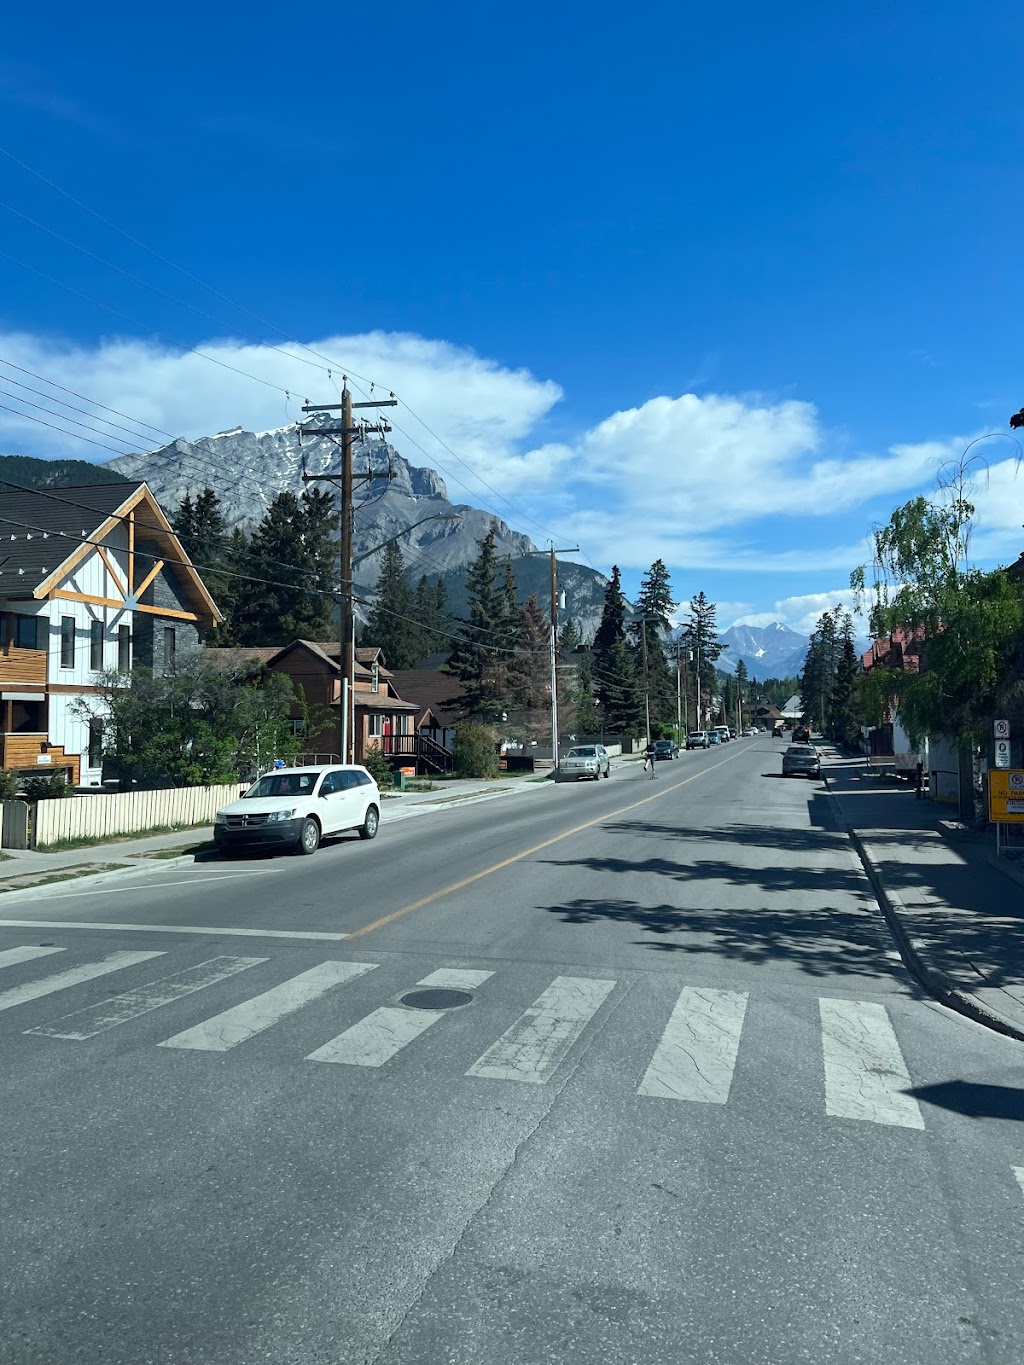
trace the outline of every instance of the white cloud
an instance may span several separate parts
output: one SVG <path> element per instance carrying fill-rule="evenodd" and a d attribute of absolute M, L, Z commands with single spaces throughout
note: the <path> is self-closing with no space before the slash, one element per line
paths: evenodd
<path fill-rule="evenodd" d="M 742 614 L 731 623 L 737 625 L 766 626 L 778 621 L 803 635 L 808 635 L 814 630 L 821 615 L 839 606 L 853 615 L 855 631 L 862 636 L 867 630 L 867 620 L 856 612 L 854 595 L 849 586 L 832 590 L 791 596 L 777 600 L 772 610 Z"/>
<path fill-rule="evenodd" d="M 260 431 L 300 419 L 302 402 L 336 402 L 344 366 L 394 391 L 473 468 L 497 487 L 530 485 L 544 471 L 541 459 L 520 453 L 520 447 L 562 395 L 559 385 L 481 358 L 468 349 L 412 335 L 377 332 L 353 336 L 335 336 L 310 343 L 311 349 L 339 359 L 329 380 L 324 364 L 294 345 L 248 345 L 229 340 L 212 340 L 196 348 L 210 359 L 136 339 L 109 339 L 89 347 L 21 334 L 0 334 L 0 353 L 4 359 L 172 435 L 194 438 L 237 426 Z M 42 455 L 73 455 L 100 461 L 114 454 L 0 410 L 0 443 L 6 451 Z M 484 500 L 494 498 L 402 407 L 391 410 L 396 429 L 393 440 L 413 462 L 445 466 Z M 58 424 L 123 451 L 133 439 L 120 430 L 104 436 L 72 426 L 70 418 L 99 427 L 99 410 L 85 417 L 17 387 L 12 381 L 45 390 L 36 379 L 0 364 L 0 388 L 64 414 L 62 419 L 26 406 L 33 417 Z M 150 449 L 165 443 L 167 437 L 143 428 L 133 444 Z M 352 379 L 357 400 L 369 386 Z M 60 398 L 86 408 L 92 406 L 61 392 Z"/>

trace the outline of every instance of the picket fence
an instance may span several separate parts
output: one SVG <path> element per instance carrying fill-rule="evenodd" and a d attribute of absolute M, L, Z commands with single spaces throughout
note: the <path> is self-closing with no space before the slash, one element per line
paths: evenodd
<path fill-rule="evenodd" d="M 212 823 L 217 810 L 240 796 L 246 787 L 232 784 L 213 787 L 195 787 L 107 794 L 43 800 L 36 803 L 32 832 L 32 845 L 38 849 L 64 840 L 109 837 L 167 826 L 185 826 Z"/>

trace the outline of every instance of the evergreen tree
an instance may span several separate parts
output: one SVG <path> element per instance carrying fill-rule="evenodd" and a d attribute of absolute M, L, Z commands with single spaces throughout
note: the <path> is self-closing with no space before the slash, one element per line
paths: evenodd
<path fill-rule="evenodd" d="M 858 678 L 861 670 L 855 643 L 852 618 L 849 613 L 844 613 L 840 629 L 840 648 L 834 684 L 832 724 L 835 737 L 846 743 L 852 743 L 857 737 Z"/>
<path fill-rule="evenodd" d="M 394 669 L 412 669 L 422 653 L 422 629 L 418 622 L 413 596 L 407 581 L 403 557 L 398 543 L 394 541 L 384 549 L 376 591 L 375 600 L 368 617 L 365 634 L 369 643 L 381 647 L 388 667 Z"/>
<path fill-rule="evenodd" d="M 671 721 L 675 714 L 675 679 L 666 657 L 663 640 L 670 628 L 673 603 L 669 573 L 663 561 L 659 558 L 645 574 L 635 605 L 637 619 L 631 627 L 637 676 L 648 691 L 652 724 Z M 644 672 L 644 634 L 646 634 L 646 676 Z"/>
<path fill-rule="evenodd" d="M 560 658 L 573 660 L 580 642 L 580 637 L 575 624 L 572 619 L 568 618 L 564 622 L 559 632 L 558 641 L 558 652 Z"/>
<path fill-rule="evenodd" d="M 478 555 L 467 570 L 468 620 L 458 623 L 457 640 L 444 670 L 462 683 L 464 694 L 459 704 L 464 714 L 473 719 L 492 723 L 499 720 L 505 708 L 505 665 L 507 661 L 508 633 L 503 590 L 496 546 L 497 527 L 493 523 L 486 535 L 477 541 Z"/>
<path fill-rule="evenodd" d="M 241 580 L 235 604 L 233 629 L 240 645 L 286 644 L 297 638 L 325 641 L 331 631 L 334 555 L 331 534 L 333 499 L 329 493 L 317 490 L 304 492 L 300 500 L 287 491 L 276 495 L 248 545 L 248 562 L 253 581 Z"/>
<path fill-rule="evenodd" d="M 700 684 L 702 710 L 706 713 L 711 706 L 716 677 L 715 662 L 723 650 L 718 641 L 715 604 L 709 601 L 702 591 L 690 599 L 689 612 L 684 631 L 684 645 L 688 670 L 693 680 L 690 693 L 696 698 L 696 686 L 698 679 Z M 697 728 L 703 728 L 705 718 L 702 714 L 698 719 Z"/>
<path fill-rule="evenodd" d="M 551 700 L 550 687 L 550 623 L 534 593 L 522 607 L 518 607 L 518 633 L 513 653 L 509 663 L 507 688 L 509 709 L 519 713 L 521 727 L 528 736 L 533 738 L 545 733 L 549 725 Z M 567 718 L 560 716 L 560 723 L 564 725 Z"/>
<path fill-rule="evenodd" d="M 226 523 L 222 512 L 220 499 L 212 488 L 206 486 L 194 500 L 186 493 L 172 521 L 172 526 L 191 562 L 197 566 L 205 585 L 219 608 L 225 616 L 225 623 L 221 630 L 227 633 L 230 604 L 234 591 L 230 580 L 218 569 L 228 568 L 229 544 L 226 539 Z M 244 573 L 244 567 L 235 571 Z"/>
<path fill-rule="evenodd" d="M 601 620 L 593 642 L 593 651 L 595 658 L 595 666 L 600 670 L 606 661 L 614 644 L 625 639 L 625 620 L 627 605 L 621 589 L 621 575 L 618 566 L 613 566 L 611 576 L 606 586 Z"/>
<path fill-rule="evenodd" d="M 594 696 L 594 684 L 590 650 L 581 654 L 575 682 L 576 731 L 581 736 L 595 736 L 601 732 L 601 719 L 598 706 Z"/>
<path fill-rule="evenodd" d="M 748 670 L 743 660 L 739 659 L 736 666 L 735 679 L 739 703 L 741 723 L 745 723 L 744 709 L 749 699 L 749 687 Z"/>
<path fill-rule="evenodd" d="M 605 729 L 610 733 L 636 737 L 643 733 L 645 726 L 645 713 L 642 686 L 638 684 L 632 653 L 625 640 L 621 638 L 615 641 L 601 665 L 598 677 L 598 693 L 604 717 Z"/>
<path fill-rule="evenodd" d="M 413 600 L 413 612 L 419 624 L 418 659 L 446 650 L 450 644 L 451 623 L 447 607 L 447 596 L 443 581 L 440 577 L 433 584 L 424 573 L 418 581 Z"/>

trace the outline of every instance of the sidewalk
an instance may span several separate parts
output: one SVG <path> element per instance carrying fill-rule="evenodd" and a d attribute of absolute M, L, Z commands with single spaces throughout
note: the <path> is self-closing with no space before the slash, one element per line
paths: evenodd
<path fill-rule="evenodd" d="M 196 845 L 212 844 L 213 828 L 209 826 L 138 838 L 129 836 L 100 844 L 53 852 L 5 849 L 0 864 L 0 892 L 48 883 L 59 878 L 77 877 L 150 866 L 162 859 L 167 868 L 196 860 Z M 387 794 L 382 803 L 381 824 L 387 825 L 415 816 L 422 816 L 457 805 L 470 804 L 524 792 L 545 790 L 553 784 L 518 777 L 500 778 L 492 780 L 455 779 L 436 783 L 436 790 Z"/>
<path fill-rule="evenodd" d="M 905 962 L 929 993 L 980 1022 L 1024 1041 L 1024 889 L 991 864 L 994 836 L 941 831 L 940 821 L 952 818 L 951 808 L 927 799 L 917 801 L 913 790 L 868 771 L 862 760 L 835 758 L 823 767 L 833 808 L 851 835 L 881 903 Z"/>

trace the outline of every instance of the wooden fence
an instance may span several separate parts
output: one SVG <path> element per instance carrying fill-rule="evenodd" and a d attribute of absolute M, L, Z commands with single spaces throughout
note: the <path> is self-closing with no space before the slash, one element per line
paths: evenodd
<path fill-rule="evenodd" d="M 32 845 L 41 849 L 64 840 L 110 837 L 163 827 L 211 824 L 218 809 L 239 797 L 245 788 L 237 784 L 213 787 L 196 787 L 83 796 L 39 801 L 36 805 L 32 825 Z"/>

